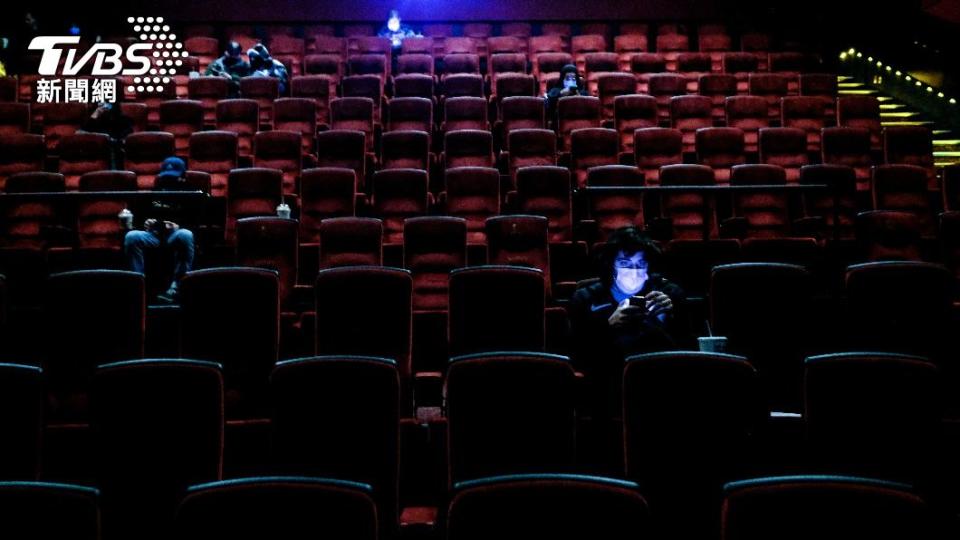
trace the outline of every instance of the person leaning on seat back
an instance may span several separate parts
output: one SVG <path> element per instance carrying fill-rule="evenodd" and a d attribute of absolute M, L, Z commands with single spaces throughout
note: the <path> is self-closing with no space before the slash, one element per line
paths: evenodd
<path fill-rule="evenodd" d="M 143 230 L 131 230 L 126 233 L 124 240 L 124 252 L 131 270 L 140 273 L 145 271 L 144 248 L 155 248 L 163 244 L 169 247 L 173 254 L 173 279 L 166 291 L 157 296 L 161 303 L 173 303 L 177 301 L 179 279 L 192 269 L 194 257 L 194 239 L 192 231 L 180 227 L 176 222 L 165 219 L 179 212 L 179 207 L 158 201 L 154 201 L 151 206 L 151 216 L 143 221 Z M 168 157 L 162 164 L 156 179 L 156 189 L 163 191 L 175 191 L 188 190 L 186 183 L 186 164 L 182 159 L 175 157 Z"/>
<path fill-rule="evenodd" d="M 207 76 L 214 76 L 227 78 L 231 80 L 229 97 L 237 97 L 239 94 L 239 80 L 243 77 L 250 75 L 250 66 L 242 57 L 242 47 L 236 41 L 231 41 L 228 45 L 223 55 L 210 63 L 204 73 Z"/>
<path fill-rule="evenodd" d="M 682 311 L 687 297 L 681 288 L 655 272 L 660 253 L 658 246 L 636 227 L 626 227 L 613 231 L 597 257 L 600 281 L 575 290 L 568 307 L 573 335 L 575 366 L 589 379 L 595 415 L 618 415 L 620 394 L 619 388 L 624 360 L 631 355 L 675 349 L 683 338 Z"/>
<path fill-rule="evenodd" d="M 582 95 L 585 96 L 590 95 L 587 91 L 585 82 L 574 64 L 566 64 L 561 69 L 559 78 L 548 88 L 545 96 L 547 118 L 551 121 L 555 121 L 557 112 L 557 101 L 562 97 Z"/>
<path fill-rule="evenodd" d="M 247 55 L 250 63 L 250 76 L 258 76 L 273 77 L 279 79 L 279 91 L 280 95 L 285 95 L 288 79 L 286 67 L 280 61 L 273 59 L 268 50 L 262 43 L 259 43 L 247 51 Z"/>

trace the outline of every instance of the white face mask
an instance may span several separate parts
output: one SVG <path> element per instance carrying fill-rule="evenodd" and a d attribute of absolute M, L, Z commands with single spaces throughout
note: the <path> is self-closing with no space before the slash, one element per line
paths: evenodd
<path fill-rule="evenodd" d="M 616 268 L 615 282 L 617 287 L 624 293 L 629 295 L 633 295 L 640 291 L 643 287 L 648 278 L 647 270 L 628 268 Z"/>

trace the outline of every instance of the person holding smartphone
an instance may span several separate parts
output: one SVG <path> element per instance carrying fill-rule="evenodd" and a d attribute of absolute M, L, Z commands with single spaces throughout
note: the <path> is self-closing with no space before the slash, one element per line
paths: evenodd
<path fill-rule="evenodd" d="M 620 416 L 620 385 L 625 357 L 636 354 L 676 349 L 684 334 L 684 317 L 682 312 L 686 297 L 682 289 L 655 271 L 660 252 L 656 244 L 636 227 L 624 227 L 613 232 L 598 255 L 599 281 L 576 289 L 568 305 L 573 341 L 574 365 L 585 377 L 594 417 L 609 418 Z"/>
<path fill-rule="evenodd" d="M 557 106 L 558 100 L 562 97 L 582 95 L 589 95 L 583 78 L 578 71 L 574 64 L 567 64 L 562 67 L 558 79 L 552 82 L 545 95 L 546 110 L 548 122 L 554 122 L 556 118 Z"/>

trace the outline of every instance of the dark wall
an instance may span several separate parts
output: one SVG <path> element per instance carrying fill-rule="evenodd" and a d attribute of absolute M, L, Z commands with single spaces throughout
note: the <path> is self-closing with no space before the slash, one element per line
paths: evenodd
<path fill-rule="evenodd" d="M 206 0 L 149 0 L 136 3 L 136 12 L 128 15 L 164 15 L 182 21 L 256 21 L 385 20 L 390 9 L 399 9 L 402 18 L 410 22 L 431 21 L 493 20 L 634 19 L 706 19 L 718 16 L 717 0 L 453 0 L 268 0 L 246 1 Z"/>

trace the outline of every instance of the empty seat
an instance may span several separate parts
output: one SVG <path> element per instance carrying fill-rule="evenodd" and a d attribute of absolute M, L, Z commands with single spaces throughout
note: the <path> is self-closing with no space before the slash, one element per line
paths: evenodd
<path fill-rule="evenodd" d="M 47 246 L 54 238 L 52 234 L 60 223 L 57 201 L 36 199 L 6 204 L 3 211 L 0 246 L 11 248 L 23 248 L 39 250 Z M 39 193 L 43 192 L 56 193 L 65 191 L 65 181 L 61 173 L 35 172 L 16 173 L 6 180 L 5 193 Z"/>
<path fill-rule="evenodd" d="M 557 153 L 556 149 L 557 139 L 556 135 L 552 130 L 540 129 L 514 129 L 508 133 L 509 152 L 505 151 L 502 155 L 506 154 L 506 165 L 514 184 L 517 170 L 522 166 L 557 165 Z"/>
<path fill-rule="evenodd" d="M 216 129 L 235 132 L 238 137 L 238 151 L 241 156 L 252 156 L 253 137 L 259 130 L 259 106 L 255 100 L 245 99 L 232 99 L 219 101 L 216 106 Z"/>
<path fill-rule="evenodd" d="M 595 225 L 598 238 L 607 238 L 613 231 L 626 226 L 634 226 L 644 228 L 643 192 L 590 191 L 587 195 L 588 199 L 588 215 Z M 637 167 L 622 165 L 604 165 L 589 169 L 586 181 L 587 187 L 637 187 L 645 185 L 645 176 Z"/>
<path fill-rule="evenodd" d="M 138 189 L 144 190 L 149 189 L 153 186 L 155 176 L 160 172 L 162 162 L 175 154 L 175 146 L 174 137 L 171 133 L 147 131 L 128 135 L 124 144 L 125 153 L 124 168 L 133 172 L 137 175 L 137 181 Z"/>
<path fill-rule="evenodd" d="M 184 156 L 188 154 L 189 146 L 189 137 L 195 132 L 203 130 L 204 116 L 202 102 L 194 100 L 173 100 L 160 103 L 159 109 L 161 130 L 172 133 L 175 138 L 175 148 L 178 155 Z"/>
<path fill-rule="evenodd" d="M 600 78 L 607 75 L 618 73 L 618 59 L 616 54 L 611 52 L 592 52 L 586 54 L 584 58 L 584 73 L 587 84 L 587 90 L 590 95 L 599 95 L 599 82 Z M 632 86 L 625 82 L 623 83 L 628 85 L 626 93 L 635 93 L 636 81 L 631 74 L 623 74 L 628 76 L 633 79 Z"/>
<path fill-rule="evenodd" d="M 227 131 L 205 131 L 195 133 L 190 136 L 189 151 L 189 169 L 209 173 L 211 177 L 211 195 L 220 196 L 225 192 L 230 171 L 238 166 L 238 138 L 235 132 Z M 154 175 L 159 172 L 159 165 L 154 171 Z"/>
<path fill-rule="evenodd" d="M 489 36 L 487 39 L 487 47 L 492 65 L 495 55 L 500 54 L 520 54 L 524 56 L 524 65 L 526 62 L 526 44 L 524 40 L 517 36 L 511 35 L 504 33 L 503 35 L 495 36 Z"/>
<path fill-rule="evenodd" d="M 378 125 L 381 121 L 381 113 L 383 98 L 383 79 L 375 75 L 368 75 L 351 75 L 343 79 L 340 84 L 342 98 L 369 98 L 373 104 L 373 122 Z"/>
<path fill-rule="evenodd" d="M 837 125 L 843 127 L 864 128 L 870 131 L 870 145 L 872 149 L 881 149 L 881 133 L 882 129 L 880 117 L 880 107 L 879 100 L 874 96 L 861 96 L 840 96 L 837 101 Z"/>
<path fill-rule="evenodd" d="M 427 75 L 432 77 L 434 74 L 434 58 L 429 54 L 420 53 L 416 54 L 404 53 L 397 58 L 397 68 L 394 72 L 394 77 L 406 74 L 418 74 Z M 406 43 L 411 40 L 405 40 Z"/>
<path fill-rule="evenodd" d="M 458 167 L 445 170 L 444 204 L 446 214 L 465 219 L 467 243 L 486 244 L 485 227 L 486 219 L 499 214 L 501 201 L 499 172 L 495 168 L 481 167 Z"/>
<path fill-rule="evenodd" d="M 723 55 L 723 72 L 734 75 L 737 80 L 737 89 L 739 93 L 744 94 L 748 92 L 749 88 L 749 74 L 759 71 L 760 55 L 749 52 L 730 52 Z"/>
<path fill-rule="evenodd" d="M 673 239 L 706 239 L 716 237 L 717 228 L 714 198 L 708 193 L 690 191 L 677 193 L 665 192 L 660 195 L 661 217 L 669 218 Z M 660 186 L 711 186 L 716 184 L 714 172 L 710 167 L 703 165 L 673 164 L 661 167 L 659 178 Z"/>
<path fill-rule="evenodd" d="M 6 529 L 14 535 L 41 538 L 75 538 L 79 540 L 97 540 L 101 538 L 101 525 L 99 500 L 100 492 L 95 488 L 62 483 L 11 481 L 0 482 L 0 500 L 2 511 L 0 515 Z"/>
<path fill-rule="evenodd" d="M 666 60 L 664 55 L 657 53 L 635 53 L 630 58 L 630 64 L 629 71 L 633 73 L 638 82 L 638 92 L 643 93 L 649 93 L 650 90 L 649 85 L 650 78 L 654 75 L 666 72 Z"/>
<path fill-rule="evenodd" d="M 682 134 L 679 130 L 668 128 L 650 127 L 635 130 L 633 137 L 634 141 L 634 154 L 636 166 L 643 171 L 648 183 L 656 184 L 660 183 L 660 171 L 663 166 L 683 163 Z"/>
<path fill-rule="evenodd" d="M 57 339 L 43 343 L 46 386 L 52 398 L 48 403 L 48 418 L 53 421 L 85 419 L 87 407 L 87 384 L 95 366 L 103 362 L 135 359 L 143 356 L 143 347 L 145 316 L 144 277 L 139 273 L 111 270 L 91 270 L 53 274 L 47 283 L 44 313 L 44 324 Z"/>
<path fill-rule="evenodd" d="M 446 98 L 459 97 L 468 97 L 485 98 L 484 85 L 483 78 L 478 74 L 473 73 L 469 74 L 459 73 L 444 76 L 439 92 Z"/>
<path fill-rule="evenodd" d="M 618 164 L 619 138 L 617 130 L 602 128 L 583 128 L 573 130 L 570 136 L 571 169 L 575 176 L 575 186 L 581 188 L 585 186 L 588 169 L 595 166 Z"/>
<path fill-rule="evenodd" d="M 823 101 L 825 116 L 832 119 L 835 114 L 835 109 L 838 87 L 837 77 L 833 74 L 825 73 L 801 73 L 799 80 L 799 94 L 802 96 L 818 97 Z"/>
<path fill-rule="evenodd" d="M 240 219 L 236 224 L 237 263 L 242 266 L 264 268 L 276 271 L 279 276 L 279 292 L 281 305 L 286 306 L 290 295 L 297 281 L 299 239 L 298 235 L 299 225 L 296 220 L 270 216 L 260 216 Z"/>
<path fill-rule="evenodd" d="M 713 62 L 710 54 L 704 53 L 680 53 L 677 58 L 677 71 L 683 74 L 687 82 L 687 90 L 691 92 L 697 92 L 699 87 L 699 80 L 701 76 L 712 72 Z"/>
<path fill-rule="evenodd" d="M 318 157 L 317 162 L 317 167 L 339 167 L 354 170 L 358 183 L 358 191 L 363 191 L 366 184 L 366 165 L 367 159 L 365 143 L 366 136 L 363 131 L 334 129 L 318 133 L 317 138 Z"/>
<path fill-rule="evenodd" d="M 432 162 L 430 150 L 430 138 L 428 132 L 409 130 L 401 130 L 385 132 L 381 138 L 381 156 L 380 165 L 382 170 L 402 168 L 421 169 L 426 171 L 430 170 Z"/>
<path fill-rule="evenodd" d="M 0 135 L 23 133 L 28 133 L 30 130 L 30 104 L 26 103 L 8 103 L 4 102 L 0 104 Z"/>
<path fill-rule="evenodd" d="M 494 104 L 498 112 L 498 117 L 503 118 L 503 100 L 512 97 L 522 97 L 534 99 L 541 99 L 536 97 L 537 91 L 537 84 L 534 76 L 521 73 L 500 73 L 492 81 L 492 91 L 491 100 Z"/>
<path fill-rule="evenodd" d="M 429 135 L 433 130 L 433 104 L 430 99 L 422 97 L 396 97 L 388 101 L 386 132 L 402 130 L 415 130 L 425 132 Z"/>
<path fill-rule="evenodd" d="M 487 115 L 488 109 L 486 100 L 480 97 L 461 96 L 448 98 L 443 103 L 444 117 L 441 126 L 441 131 L 445 133 L 457 130 L 489 130 Z"/>
<path fill-rule="evenodd" d="M 631 63 L 631 58 L 634 54 L 648 51 L 647 35 L 642 34 L 623 34 L 614 37 L 614 50 L 618 56 L 618 66 L 620 71 L 629 71 Z"/>
<path fill-rule="evenodd" d="M 0 468 L 4 478 L 12 480 L 32 480 L 37 477 L 39 470 L 45 396 L 42 370 L 38 367 L 19 364 L 5 363 L 0 366 L 0 386 L 3 390 L 0 400 L 4 412 L 0 417 L 0 427 L 8 441 L 0 451 L 3 462 Z M 0 486 L 0 494 L 5 490 Z M 15 516 L 6 516 L 9 520 Z"/>
<path fill-rule="evenodd" d="M 267 384 L 270 371 L 277 360 L 279 335 L 279 279 L 276 271 L 258 268 L 234 267 L 221 267 L 188 272 L 180 281 L 181 333 L 180 353 L 184 357 L 219 362 L 223 367 L 227 416 L 231 418 L 249 418 L 264 414 L 267 403 Z"/>
<path fill-rule="evenodd" d="M 296 194 L 298 190 L 297 185 L 302 167 L 301 134 L 290 131 L 274 131 L 259 131 L 254 138 L 254 156 L 253 163 L 255 167 L 278 169 L 282 172 L 283 182 L 283 193 L 287 195 Z"/>
<path fill-rule="evenodd" d="M 395 360 L 386 357 L 354 356 L 344 354 L 312 357 L 280 362 L 271 374 L 271 385 L 274 402 L 272 425 L 272 455 L 277 469 L 287 474 L 304 474 L 365 483 L 373 489 L 362 498 L 375 500 L 377 513 L 386 536 L 398 526 L 398 478 L 400 406 L 400 376 Z M 365 529 L 375 538 L 373 506 L 366 502 L 369 521 L 342 524 L 359 532 Z M 335 270 L 327 272 L 343 277 L 345 271 Z M 348 287 L 357 281 L 353 280 L 340 284 Z M 355 334 L 359 341 L 370 342 Z M 310 516 L 314 511 L 304 508 Z M 393 295 L 379 300 L 389 300 Z"/>
<path fill-rule="evenodd" d="M 709 166 L 714 169 L 715 177 L 718 183 L 725 183 L 729 181 L 730 175 L 730 170 L 733 166 L 745 163 L 744 146 L 744 133 L 740 128 L 722 127 L 713 127 L 696 130 L 696 150 L 698 163 Z"/>
<path fill-rule="evenodd" d="M 257 101 L 260 111 L 260 120 L 263 122 L 269 122 L 272 117 L 272 113 L 273 101 L 279 97 L 280 89 L 280 81 L 278 78 L 265 76 L 248 76 L 240 78 L 240 97 Z"/>
<path fill-rule="evenodd" d="M 822 163 L 851 166 L 856 174 L 858 191 L 866 191 L 869 187 L 869 181 L 871 174 L 870 166 L 872 162 L 870 144 L 870 131 L 866 128 L 838 127 L 830 127 L 822 129 L 821 142 Z"/>
<path fill-rule="evenodd" d="M 785 191 L 773 189 L 768 190 L 754 189 L 747 191 L 733 192 L 732 197 L 733 217 L 743 220 L 743 236 L 758 238 L 772 238 L 788 236 L 791 229 L 788 195 Z M 757 186 L 762 185 L 785 186 L 787 181 L 784 168 L 778 165 L 766 164 L 746 164 L 734 166 L 731 171 L 730 186 Z"/>
<path fill-rule="evenodd" d="M 359 267 L 354 266 L 320 270 L 315 283 L 316 315 L 316 354 L 321 355 L 356 355 L 382 357 L 392 361 L 399 376 L 402 409 L 409 412 L 411 395 L 409 389 L 411 370 L 412 281 L 409 270 L 370 266 Z M 376 332 L 378 339 L 369 339 L 370 332 Z M 373 313 L 368 309 L 371 305 L 379 306 Z"/>
<path fill-rule="evenodd" d="M 784 168 L 787 182 L 794 183 L 799 181 L 801 168 L 809 163 L 809 158 L 807 152 L 807 134 L 799 128 L 781 127 L 777 128 L 761 128 L 759 132 L 759 163 L 774 165 Z"/>
<path fill-rule="evenodd" d="M 459 53 L 457 54 L 446 54 L 441 60 L 443 68 L 443 76 L 458 74 L 480 74 L 480 60 L 478 55 L 467 53 Z"/>
<path fill-rule="evenodd" d="M 403 253 L 404 267 L 411 271 L 413 282 L 413 306 L 414 310 L 433 311 L 446 311 L 448 302 L 448 282 L 450 270 L 466 266 L 467 248 L 467 237 L 466 220 L 457 217 L 441 216 L 423 216 L 406 219 L 403 226 Z"/>
<path fill-rule="evenodd" d="M 445 134 L 444 141 L 443 163 L 445 168 L 468 166 L 494 167 L 492 136 L 490 132 L 472 129 L 449 131 Z"/>
<path fill-rule="evenodd" d="M 850 345 L 865 350 L 901 352 L 925 356 L 936 361 L 941 361 L 948 333 L 946 325 L 950 319 L 951 296 L 954 285 L 952 274 L 943 266 L 913 261 L 871 262 L 847 267 L 846 288 L 849 310 L 847 316 Z M 900 290 L 909 283 L 910 295 L 890 295 L 889 291 Z"/>
<path fill-rule="evenodd" d="M 419 74 L 407 74 L 396 76 L 393 81 L 393 94 L 395 98 L 406 97 L 419 97 L 433 100 L 435 91 L 435 81 L 433 77 L 429 75 Z"/>
<path fill-rule="evenodd" d="M 193 56 L 198 57 L 201 69 L 205 70 L 221 53 L 218 40 L 212 37 L 190 36 L 184 42 L 184 48 Z"/>
<path fill-rule="evenodd" d="M 227 205 L 226 236 L 228 242 L 233 242 L 236 220 L 247 217 L 275 215 L 275 209 L 282 199 L 282 172 L 276 169 L 258 168 L 244 168 L 231 171 L 227 180 Z"/>
<path fill-rule="evenodd" d="M 0 135 L 0 188 L 4 184 L 7 177 L 15 173 L 43 170 L 46 157 L 46 148 L 43 135 L 25 134 L 12 134 L 10 135 Z"/>
<path fill-rule="evenodd" d="M 821 131 L 826 126 L 824 110 L 824 102 L 821 98 L 808 96 L 787 96 L 781 100 L 781 126 L 800 129 L 804 130 L 806 134 L 807 150 L 811 152 L 819 152 Z"/>
<path fill-rule="evenodd" d="M 709 97 L 711 101 L 713 118 L 715 122 L 720 122 L 724 121 L 726 113 L 725 108 L 726 97 L 737 95 L 737 82 L 736 77 L 730 74 L 724 74 L 716 73 L 714 74 L 705 74 L 700 76 L 698 84 L 698 91 L 699 95 Z"/>
<path fill-rule="evenodd" d="M 50 103 L 44 105 L 42 109 L 42 130 L 48 150 L 53 150 L 57 148 L 59 141 L 62 137 L 76 133 L 87 120 L 90 113 L 90 105 L 83 103 Z M 38 107 L 35 107 L 33 113 L 38 114 Z"/>
<path fill-rule="evenodd" d="M 505 145 L 505 149 L 509 149 L 509 138 L 512 131 L 518 129 L 543 129 L 545 125 L 545 106 L 544 99 L 540 97 L 524 96 L 510 96 L 503 98 L 500 104 L 500 135 Z"/>
<path fill-rule="evenodd" d="M 351 169 L 336 167 L 322 167 L 303 170 L 300 179 L 300 242 L 306 244 L 317 244 L 320 239 L 320 223 L 326 218 L 352 216 L 356 214 L 356 202 L 357 182 L 356 173 Z"/>
<path fill-rule="evenodd" d="M 501 352 L 454 357 L 448 367 L 445 388 L 447 417 L 449 422 L 449 478 L 454 482 L 506 474 L 569 471 L 573 467 L 575 455 L 574 371 L 567 357 L 529 352 Z M 498 390 L 494 395 L 488 391 L 494 384 Z M 485 270 L 480 268 L 460 272 L 475 272 Z"/>
<path fill-rule="evenodd" d="M 658 126 L 658 119 L 656 98 L 647 95 L 633 94 L 632 95 L 618 96 L 614 97 L 614 125 L 620 136 L 620 150 L 628 154 L 634 152 L 634 133 L 637 129 L 646 128 L 654 128 Z"/>
<path fill-rule="evenodd" d="M 800 173 L 800 183 L 827 185 L 825 192 L 807 192 L 802 194 L 805 217 L 815 217 L 823 219 L 829 233 L 835 238 L 851 238 L 853 234 L 854 221 L 857 211 L 856 179 L 854 169 L 843 165 L 816 164 L 802 167 Z"/>
<path fill-rule="evenodd" d="M 406 218 L 425 215 L 428 213 L 430 202 L 427 171 L 418 169 L 390 169 L 376 172 L 372 178 L 371 213 L 384 221 L 384 243 L 401 244 L 403 240 L 403 223 Z"/>
<path fill-rule="evenodd" d="M 927 171 L 928 179 L 928 188 L 936 189 L 936 183 L 933 153 L 932 132 L 927 126 L 890 126 L 883 129 L 884 162 L 888 164 L 907 164 L 922 167 Z"/>
<path fill-rule="evenodd" d="M 757 540 L 774 535 L 785 534 L 799 538 L 860 536 L 864 537 L 890 539 L 906 536 L 919 539 L 931 539 L 936 537 L 927 505 L 905 485 L 860 478 L 836 476 L 789 476 L 740 481 L 728 484 L 724 489 L 724 503 L 722 509 L 723 537 L 729 540 Z"/>
<path fill-rule="evenodd" d="M 603 111 L 603 116 L 604 120 L 612 120 L 615 116 L 615 101 L 617 97 L 627 95 L 632 95 L 636 94 L 637 85 L 636 80 L 631 74 L 625 73 L 603 73 L 597 77 L 597 89 Z"/>
<path fill-rule="evenodd" d="M 562 141 L 562 148 L 568 152 L 571 147 L 571 134 L 573 130 L 582 128 L 599 127 L 601 122 L 601 106 L 599 98 L 591 96 L 567 96 L 559 98 L 557 108 L 557 132 Z"/>
<path fill-rule="evenodd" d="M 383 223 L 379 219 L 359 217 L 340 217 L 324 219 L 320 223 L 319 231 L 320 243 L 319 268 L 332 268 L 342 266 L 350 266 L 369 265 L 378 266 L 382 264 Z"/>
<path fill-rule="evenodd" d="M 343 130 L 362 131 L 365 136 L 365 146 L 366 152 L 374 152 L 374 104 L 372 99 L 365 97 L 345 97 L 331 100 L 330 104 L 331 112 L 331 130 Z M 318 133 L 318 153 L 325 153 L 320 144 L 321 139 Z"/>
<path fill-rule="evenodd" d="M 729 339 L 728 351 L 746 356 L 759 371 L 767 400 L 775 410 L 795 411 L 799 409 L 802 380 L 802 359 L 806 352 L 817 346 L 810 337 L 816 328 L 812 320 L 813 282 L 808 271 L 801 266 L 773 263 L 741 263 L 715 266 L 711 274 L 710 289 L 710 314 L 713 331 Z"/>
<path fill-rule="evenodd" d="M 530 55 L 533 59 L 533 73 L 538 79 L 540 86 L 540 94 L 545 93 L 547 88 L 547 81 L 551 78 L 559 76 L 560 71 L 563 66 L 573 63 L 573 58 L 570 54 L 563 52 L 546 52 L 538 53 L 533 50 L 535 43 L 532 39 Z"/>
<path fill-rule="evenodd" d="M 939 420 L 941 416 L 940 389 L 940 375 L 936 366 L 923 358 L 905 355 L 874 353 L 849 353 L 808 357 L 804 363 L 805 396 L 804 417 L 815 463 L 826 472 L 845 473 L 913 482 L 924 481 L 918 476 L 929 473 L 929 458 L 939 435 Z"/>
<path fill-rule="evenodd" d="M 203 119 L 205 123 L 213 123 L 216 117 L 216 109 L 218 101 L 226 99 L 230 96 L 232 80 L 225 77 L 215 76 L 200 76 L 188 80 L 188 95 L 189 99 L 199 101 L 203 109 Z"/>
<path fill-rule="evenodd" d="M 748 152 L 756 152 L 758 148 L 759 129 L 771 126 L 770 117 L 767 110 L 767 102 L 759 96 L 732 96 L 727 98 L 725 103 L 726 115 L 726 126 L 741 129 L 744 133 L 744 149 Z"/>
<path fill-rule="evenodd" d="M 176 530 L 180 538 L 198 540 L 221 534 L 232 536 L 254 535 L 287 538 L 306 533 L 342 538 L 355 538 L 359 540 L 377 540 L 376 509 L 370 486 L 356 482 L 299 477 L 260 477 L 236 479 L 191 486 L 177 511 Z"/>
<path fill-rule="evenodd" d="M 571 52 L 574 58 L 575 64 L 582 71 L 585 64 L 585 55 L 592 53 L 605 52 L 607 49 L 606 37 L 602 35 L 594 34 L 581 35 L 573 36 L 571 40 Z M 614 67 L 612 71 L 616 71 L 616 63 Z"/>
<path fill-rule="evenodd" d="M 544 300 L 545 290 L 543 273 L 538 270 L 530 268 L 491 266 L 460 269 L 451 272 L 450 286 L 449 338 L 451 355 L 488 351 L 542 351 L 544 347 Z"/>
<path fill-rule="evenodd" d="M 672 127 L 680 130 L 683 135 L 684 152 L 692 152 L 695 148 L 695 134 L 697 129 L 713 127 L 712 104 L 710 99 L 704 96 L 685 95 L 687 96 L 674 96 L 670 101 L 670 115 Z"/>
<path fill-rule="evenodd" d="M 907 260 L 917 261 L 921 260 L 920 252 L 921 236 L 921 230 L 919 218 L 912 213 L 892 210 L 873 210 L 857 214 L 856 219 L 856 234 L 857 240 L 863 260 L 872 261 Z"/>
<path fill-rule="evenodd" d="M 656 73 L 651 75 L 650 74 L 647 93 L 656 98 L 658 107 L 658 117 L 663 124 L 669 123 L 672 97 L 686 94 L 686 81 L 683 76 L 675 73 Z"/>
<path fill-rule="evenodd" d="M 323 97 L 325 102 L 335 95 L 342 73 L 342 65 L 340 57 L 336 55 L 307 55 L 304 60 L 304 74 L 290 79 L 291 95 L 295 97 Z"/>
<path fill-rule="evenodd" d="M 749 91 L 749 95 L 761 97 L 767 102 L 768 108 L 768 114 L 771 119 L 777 119 L 780 115 L 780 99 L 788 94 L 788 77 L 781 74 L 773 73 L 751 73 L 748 79 Z"/>
<path fill-rule="evenodd" d="M 872 187 L 873 205 L 875 209 L 901 211 L 916 215 L 921 233 L 926 236 L 934 236 L 936 232 L 936 220 L 927 189 L 927 181 L 926 170 L 920 167 L 912 165 L 881 165 L 873 169 Z"/>
<path fill-rule="evenodd" d="M 688 51 L 690 47 L 688 36 L 681 34 L 661 34 L 656 37 L 656 48 L 657 52 L 664 55 L 667 61 L 667 71 L 678 71 L 677 60 L 680 53 Z"/>
<path fill-rule="evenodd" d="M 501 76 L 506 75 L 514 76 L 527 74 L 527 59 L 525 54 L 516 52 L 504 52 L 500 53 L 490 53 L 489 70 L 491 81 L 491 86 L 494 91 L 494 95 L 498 95 L 497 86 L 497 81 Z M 533 81 L 535 85 L 535 79 L 530 76 L 523 79 L 529 83 Z M 536 89 L 530 90 L 530 95 L 536 95 Z"/>
<path fill-rule="evenodd" d="M 111 144 L 108 136 L 100 133 L 77 133 L 61 138 L 58 150 L 60 157 L 58 170 L 65 178 L 67 190 L 78 190 L 80 177 L 85 173 L 107 169 L 111 169 Z"/>
<path fill-rule="evenodd" d="M 744 454 L 750 449 L 750 437 L 762 418 L 764 410 L 760 396 L 757 373 L 745 358 L 731 355 L 694 352 L 663 352 L 637 355 L 628 358 L 623 371 L 623 410 L 625 465 L 626 476 L 642 484 L 651 501 L 659 510 L 658 526 L 661 530 L 708 531 L 716 527 L 715 510 L 719 502 L 719 489 L 724 480 L 737 476 L 750 463 Z M 714 449 L 707 455 L 695 450 L 704 446 Z M 680 515 L 688 518 L 685 524 L 675 521 Z"/>
<path fill-rule="evenodd" d="M 191 484 L 219 480 L 222 472 L 224 419 L 223 414 L 224 392 L 221 370 L 219 364 L 189 360 L 140 360 L 101 365 L 92 376 L 92 420 L 96 451 L 98 482 L 103 494 L 102 500 L 106 529 L 110 536 L 126 536 L 146 524 L 156 531 L 168 531 L 173 513 L 182 491 Z"/>
<path fill-rule="evenodd" d="M 292 131 L 301 134 L 301 151 L 305 154 L 312 154 L 314 150 L 314 142 L 317 129 L 317 114 L 315 100 L 307 98 L 280 98 L 274 101 L 273 112 L 273 129 L 281 131 Z"/>

